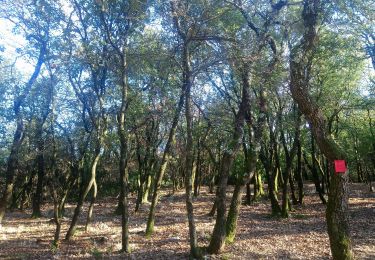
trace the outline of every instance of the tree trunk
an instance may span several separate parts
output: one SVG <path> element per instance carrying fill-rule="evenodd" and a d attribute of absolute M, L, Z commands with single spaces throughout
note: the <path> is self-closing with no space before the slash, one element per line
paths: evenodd
<path fill-rule="evenodd" d="M 245 204 L 247 205 L 251 205 L 251 188 L 250 183 L 247 183 L 246 186 L 246 191 Z"/>
<path fill-rule="evenodd" d="M 262 86 L 259 93 L 259 113 L 256 124 L 254 126 L 254 137 L 252 141 L 251 131 L 252 127 L 251 120 L 250 111 L 247 112 L 245 117 L 249 131 L 249 140 L 251 143 L 249 152 L 246 150 L 246 146 L 244 147 L 246 162 L 246 171 L 243 177 L 239 177 L 233 195 L 226 223 L 226 241 L 233 242 L 235 237 L 236 232 L 237 222 L 239 215 L 242 195 L 244 187 L 244 184 L 249 184 L 254 178 L 254 201 L 256 198 L 264 193 L 260 174 L 256 171 L 256 167 L 258 159 L 259 151 L 261 151 L 261 142 L 267 117 L 267 108 L 265 96 Z M 267 72 L 272 70 L 274 63 L 275 62 L 271 62 L 269 69 Z"/>
<path fill-rule="evenodd" d="M 84 189 L 84 190 L 77 203 L 71 223 L 65 238 L 66 240 L 70 240 L 74 235 L 79 216 L 81 212 L 84 201 L 93 186 L 96 181 L 96 170 L 98 162 L 100 158 L 100 148 L 97 148 L 91 165 L 90 176 L 88 183 Z"/>
<path fill-rule="evenodd" d="M 236 115 L 233 136 L 228 148 L 224 152 L 220 165 L 219 172 L 219 180 L 216 197 L 217 209 L 217 213 L 216 220 L 211 239 L 207 251 L 212 254 L 217 254 L 222 250 L 225 244 L 226 234 L 226 194 L 228 178 L 229 174 L 234 158 L 241 146 L 245 116 L 248 111 L 250 111 L 250 88 L 248 80 L 248 68 L 245 68 L 242 74 L 242 98 L 239 110 Z"/>
<path fill-rule="evenodd" d="M 24 134 L 23 115 L 22 116 L 21 108 L 32 87 L 38 76 L 45 59 L 45 55 L 47 50 L 46 43 L 42 41 L 41 45 L 38 60 L 33 73 L 28 81 L 22 94 L 21 94 L 15 99 L 13 108 L 16 121 L 16 129 L 13 138 L 10 155 L 9 155 L 7 163 L 7 168 L 5 173 L 6 177 L 5 189 L 4 190 L 3 195 L 0 200 L 0 224 L 1 224 L 7 208 L 10 199 L 11 199 L 13 191 L 15 178 L 18 173 L 18 153 L 23 141 Z"/>
<path fill-rule="evenodd" d="M 264 167 L 267 179 L 268 187 L 268 196 L 271 202 L 271 211 L 274 216 L 281 214 L 281 207 L 280 207 L 277 195 L 278 191 L 277 188 L 278 180 L 278 176 L 277 155 L 278 152 L 276 140 L 271 124 L 269 122 L 269 134 L 270 138 L 269 151 L 268 150 L 269 157 L 266 156 L 266 150 L 263 150 L 259 155 L 262 163 Z"/>
<path fill-rule="evenodd" d="M 37 218 L 41 217 L 41 212 L 40 208 L 43 195 L 43 188 L 45 172 L 44 157 L 44 141 L 42 138 L 43 130 L 43 126 L 44 122 L 40 122 L 38 125 L 37 134 L 38 149 L 37 162 L 37 166 L 38 170 L 37 175 L 37 187 L 33 200 L 33 209 L 32 216 L 33 218 Z"/>
<path fill-rule="evenodd" d="M 237 222 L 241 204 L 241 200 L 244 187 L 242 178 L 237 181 L 237 182 L 234 189 L 230 206 L 228 213 L 226 224 L 226 242 L 231 243 L 235 242 L 234 241 L 235 235 L 236 234 Z"/>
<path fill-rule="evenodd" d="M 128 253 L 130 252 L 129 241 L 129 210 L 128 193 L 129 191 L 127 161 L 128 163 L 128 136 L 126 126 L 126 115 L 128 104 L 128 78 L 127 55 L 127 49 L 124 45 L 121 56 L 122 66 L 121 105 L 118 115 L 118 134 L 120 142 L 120 153 L 119 168 L 121 187 L 119 202 L 119 208 L 121 212 L 122 219 L 121 223 L 122 229 L 122 246 L 121 251 Z"/>
<path fill-rule="evenodd" d="M 292 167 L 290 162 L 287 162 L 286 170 L 284 172 L 284 180 L 282 192 L 282 207 L 281 216 L 285 218 L 288 218 L 289 216 L 289 212 L 290 208 L 289 207 L 290 203 L 289 200 L 288 187 L 288 183 L 291 173 L 291 167 Z"/>
<path fill-rule="evenodd" d="M 315 139 L 321 151 L 332 165 L 334 160 L 346 158 L 345 154 L 327 132 L 326 125 L 326 121 L 319 107 L 315 104 L 308 91 L 309 83 L 308 72 L 305 68 L 309 69 L 317 40 L 317 28 L 319 17 L 321 14 L 322 5 L 319 0 L 305 0 L 302 16 L 305 27 L 305 31 L 301 43 L 291 50 L 290 67 L 291 73 L 291 81 L 290 88 L 293 98 L 298 104 L 301 111 L 312 128 Z M 333 259 L 353 259 L 348 217 L 348 173 L 331 175 L 331 180 L 329 192 L 329 196 L 326 213 L 327 225 Z"/>
<path fill-rule="evenodd" d="M 194 216 L 193 201 L 193 166 L 194 162 L 193 143 L 192 115 L 191 110 L 191 84 L 192 86 L 191 77 L 190 58 L 189 47 L 187 43 L 185 43 L 183 51 L 183 83 L 184 85 L 183 90 L 185 90 L 185 107 L 186 129 L 187 138 L 186 141 L 186 150 L 185 173 L 185 179 L 186 205 L 189 229 L 190 253 L 192 257 L 197 258 L 201 257 L 197 244 L 197 238 L 195 222 Z"/>
<path fill-rule="evenodd" d="M 172 145 L 174 141 L 175 134 L 177 127 L 181 111 L 184 103 L 185 91 L 183 88 L 179 99 L 172 122 L 172 125 L 169 132 L 168 138 L 163 154 L 162 160 L 160 164 L 159 168 L 155 175 L 154 184 L 153 194 L 148 217 L 146 231 L 146 236 L 149 237 L 151 236 L 154 230 L 155 212 L 159 197 L 159 192 L 164 174 L 166 170 L 170 155 L 171 151 Z"/>
<path fill-rule="evenodd" d="M 324 194 L 320 184 L 319 177 L 315 166 L 314 165 L 314 159 L 311 166 L 308 162 L 308 160 L 306 154 L 304 153 L 303 155 L 305 163 L 310 170 L 312 174 L 313 181 L 315 186 L 316 192 L 318 192 L 319 197 L 324 205 L 325 204 L 327 203 L 327 202 L 324 196 Z"/>
<path fill-rule="evenodd" d="M 92 219 L 94 204 L 96 200 L 97 194 L 97 184 L 96 179 L 94 179 L 93 186 L 93 192 L 90 204 L 87 215 L 86 223 L 85 227 L 85 231 L 88 231 L 88 226 L 90 223 Z"/>
<path fill-rule="evenodd" d="M 303 186 L 302 166 L 302 151 L 301 142 L 299 141 L 297 145 L 298 146 L 297 151 L 297 163 L 296 176 L 298 187 L 298 204 L 301 205 L 303 204 L 304 191 Z"/>

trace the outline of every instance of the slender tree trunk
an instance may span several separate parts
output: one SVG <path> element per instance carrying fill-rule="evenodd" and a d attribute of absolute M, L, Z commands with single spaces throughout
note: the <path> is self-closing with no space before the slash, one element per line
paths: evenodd
<path fill-rule="evenodd" d="M 85 231 L 88 231 L 88 226 L 90 223 L 92 219 L 94 204 L 96 200 L 97 194 L 97 184 L 96 179 L 94 179 L 93 186 L 93 192 L 90 204 L 87 215 L 86 223 L 85 227 Z"/>
<path fill-rule="evenodd" d="M 193 143 L 192 115 L 191 110 L 191 84 L 192 86 L 191 77 L 190 58 L 189 47 L 187 43 L 185 43 L 183 51 L 183 81 L 185 93 L 185 107 L 186 129 L 187 136 L 186 145 L 185 179 L 186 205 L 189 229 L 190 253 L 192 257 L 196 258 L 200 258 L 201 254 L 198 249 L 197 240 L 196 228 L 195 224 L 193 202 L 193 166 L 194 162 Z"/>
<path fill-rule="evenodd" d="M 212 254 L 217 254 L 222 250 L 225 244 L 226 234 L 226 194 L 228 178 L 229 174 L 234 158 L 241 146 L 245 116 L 245 115 L 250 109 L 250 88 L 248 80 L 248 70 L 247 68 L 241 73 L 243 86 L 242 91 L 242 98 L 239 110 L 236 115 L 235 120 L 235 124 L 233 136 L 228 148 L 224 152 L 220 165 L 219 174 L 219 181 L 216 198 L 217 208 L 217 213 L 216 220 L 211 239 L 207 251 Z"/>
<path fill-rule="evenodd" d="M 121 214 L 122 218 L 122 236 L 121 234 L 122 240 L 122 246 L 121 251 L 128 253 L 130 252 L 129 239 L 129 209 L 128 194 L 129 190 L 128 185 L 128 172 L 126 162 L 126 158 L 124 158 L 127 152 L 125 147 L 120 148 L 123 150 L 120 161 L 120 167 L 122 180 L 121 191 L 122 196 L 121 198 L 122 206 L 122 210 Z"/>
<path fill-rule="evenodd" d="M 150 172 L 153 169 L 151 169 L 146 173 L 145 182 L 143 186 L 143 189 L 141 201 L 142 204 L 150 202 L 149 201 L 149 194 L 151 186 L 152 178 Z"/>
<path fill-rule="evenodd" d="M 245 117 L 249 130 L 249 139 L 251 140 L 250 151 L 247 151 L 245 156 L 246 160 L 246 171 L 243 178 L 239 178 L 234 191 L 226 223 L 226 241 L 233 242 L 235 237 L 241 202 L 242 195 L 244 187 L 244 184 L 249 184 L 253 178 L 254 180 L 254 199 L 263 194 L 263 191 L 261 178 L 258 172 L 256 172 L 256 167 L 258 159 L 259 151 L 261 151 L 261 141 L 263 134 L 267 117 L 267 107 L 266 103 L 265 94 L 262 87 L 259 94 L 259 113 L 257 121 L 254 127 L 254 140 L 252 140 L 251 135 L 251 130 L 252 126 L 251 121 L 250 111 L 247 112 Z M 269 71 L 272 71 L 273 65 L 276 63 L 271 62 L 270 66 Z"/>
<path fill-rule="evenodd" d="M 91 166 L 90 175 L 90 179 L 82 194 L 79 199 L 74 212 L 71 223 L 65 238 L 66 240 L 70 240 L 74 235 L 79 216 L 81 212 L 84 201 L 93 186 L 96 181 L 96 170 L 98 162 L 100 158 L 100 148 L 97 148 Z"/>
<path fill-rule="evenodd" d="M 302 166 L 302 151 L 301 142 L 299 141 L 297 145 L 298 146 L 297 151 L 297 164 L 296 175 L 298 187 L 298 204 L 302 205 L 303 204 L 304 190 L 303 185 Z"/>
<path fill-rule="evenodd" d="M 315 186 L 316 192 L 318 192 L 319 197 L 324 205 L 325 204 L 327 203 L 327 202 L 324 196 L 324 194 L 320 184 L 319 177 L 315 166 L 314 165 L 314 159 L 311 166 L 308 162 L 308 160 L 306 154 L 303 154 L 304 159 L 305 163 L 310 170 L 312 174 L 313 181 Z"/>
<path fill-rule="evenodd" d="M 289 183 L 291 191 L 291 195 L 292 203 L 293 205 L 297 205 L 298 203 L 298 202 L 295 191 L 295 178 L 294 173 L 292 168 L 291 170 L 291 174 L 289 179 Z"/>
<path fill-rule="evenodd" d="M 246 186 L 246 191 L 245 204 L 247 205 L 251 205 L 251 187 L 250 183 L 247 183 Z"/>
<path fill-rule="evenodd" d="M 217 203 L 216 198 L 209 213 L 208 212 L 208 216 L 212 216 L 211 217 L 215 216 L 215 215 L 217 208 Z"/>
<path fill-rule="evenodd" d="M 139 140 L 137 140 L 137 149 L 138 169 L 138 179 L 137 196 L 135 210 L 135 212 L 138 212 L 139 208 L 142 203 L 143 194 L 144 190 L 145 181 L 145 165 L 147 161 L 147 157 L 145 155 L 142 159 L 140 152 L 140 147 Z"/>
<path fill-rule="evenodd" d="M 40 122 L 38 126 L 37 135 L 38 148 L 37 163 L 38 170 L 37 177 L 37 187 L 33 200 L 33 209 L 32 216 L 33 218 L 37 218 L 41 217 L 41 208 L 40 210 L 43 193 L 43 189 L 45 172 L 44 157 L 44 140 L 42 139 L 43 127 L 43 123 L 45 122 Z"/>
<path fill-rule="evenodd" d="M 153 194 L 151 203 L 147 223 L 146 232 L 146 236 L 149 237 L 151 236 L 154 230 L 155 216 L 155 212 L 159 197 L 159 192 L 164 174 L 166 170 L 170 155 L 171 151 L 172 145 L 174 141 L 175 134 L 182 108 L 184 103 L 185 91 L 183 88 L 179 99 L 172 122 L 172 125 L 169 132 L 168 138 L 163 154 L 162 160 L 160 164 L 159 168 L 155 175 L 154 184 Z"/>
<path fill-rule="evenodd" d="M 201 183 L 202 174 L 202 170 L 201 153 L 201 146 L 200 144 L 201 140 L 198 140 L 197 153 L 196 168 L 196 172 L 194 182 L 194 197 L 196 197 L 199 195 L 200 181 Z"/>
<path fill-rule="evenodd" d="M 258 189 L 258 194 L 257 198 L 258 198 L 264 195 L 264 191 L 262 177 L 259 171 L 258 173 L 257 171 L 256 182 Z"/>
<path fill-rule="evenodd" d="M 282 192 L 282 209 L 281 216 L 285 218 L 288 218 L 289 216 L 289 212 L 290 208 L 289 207 L 290 203 L 289 200 L 288 187 L 288 183 L 291 173 L 291 166 L 292 168 L 291 162 L 287 162 L 286 170 L 284 172 L 284 180 Z"/>
<path fill-rule="evenodd" d="M 121 212 L 122 219 L 121 223 L 122 229 L 122 246 L 121 251 L 128 253 L 130 252 L 129 239 L 129 208 L 128 193 L 129 191 L 127 161 L 128 163 L 128 136 L 126 126 L 126 115 L 128 104 L 128 77 L 127 54 L 127 49 L 124 45 L 121 56 L 122 66 L 121 105 L 118 115 L 118 134 L 120 141 L 120 151 L 119 170 L 120 174 L 121 188 L 119 202 L 119 208 Z"/>

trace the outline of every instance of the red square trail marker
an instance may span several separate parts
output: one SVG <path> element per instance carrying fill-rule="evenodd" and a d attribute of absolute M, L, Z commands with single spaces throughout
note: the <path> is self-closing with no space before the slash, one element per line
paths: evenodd
<path fill-rule="evenodd" d="M 334 161 L 335 169 L 335 173 L 345 173 L 347 169 L 346 167 L 346 163 L 345 160 L 336 160 Z"/>

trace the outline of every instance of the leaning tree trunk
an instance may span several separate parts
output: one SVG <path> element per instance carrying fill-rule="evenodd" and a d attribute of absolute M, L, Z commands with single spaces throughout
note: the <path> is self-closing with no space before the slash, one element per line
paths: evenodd
<path fill-rule="evenodd" d="M 242 195 L 244 187 L 244 184 L 249 184 L 252 179 L 254 179 L 254 201 L 256 198 L 256 193 L 263 193 L 263 190 L 261 180 L 259 173 L 255 173 L 259 153 L 261 149 L 261 142 L 266 122 L 267 114 L 267 105 L 263 86 L 261 86 L 259 93 L 259 112 L 257 121 L 254 127 L 254 137 L 252 141 L 251 150 L 247 152 L 246 161 L 246 171 L 245 176 L 238 181 L 235 188 L 232 199 L 226 222 L 226 241 L 233 242 L 235 237 L 238 218 L 239 216 Z M 249 138 L 252 139 L 251 134 L 251 128 L 252 128 L 250 111 L 248 111 L 245 117 L 249 130 Z M 271 62 L 264 76 L 266 81 L 272 70 L 277 60 L 276 58 Z M 243 79 L 243 83 L 247 88 L 248 80 Z M 262 84 L 266 84 L 265 80 Z"/>
<path fill-rule="evenodd" d="M 90 179 L 81 196 L 80 196 L 75 209 L 70 226 L 67 233 L 65 238 L 66 240 L 70 240 L 74 235 L 74 234 L 78 220 L 78 218 L 81 212 L 84 201 L 93 186 L 96 181 L 96 170 L 98 162 L 100 158 L 100 148 L 97 148 L 91 166 L 90 175 Z"/>
<path fill-rule="evenodd" d="M 22 94 L 15 99 L 13 108 L 16 120 L 16 129 L 14 133 L 12 146 L 11 147 L 11 151 L 7 163 L 7 168 L 5 173 L 6 177 L 5 189 L 4 190 L 3 195 L 0 200 L 0 224 L 1 224 L 6 211 L 7 206 L 12 196 L 14 186 L 15 178 L 18 172 L 18 154 L 23 141 L 24 133 L 23 116 L 21 110 L 23 104 L 39 74 L 42 66 L 45 60 L 45 56 L 47 49 L 46 43 L 42 41 L 41 45 L 38 60 L 33 73 L 28 81 Z"/>
<path fill-rule="evenodd" d="M 33 199 L 33 208 L 32 217 L 37 218 L 41 216 L 41 204 L 43 197 L 43 191 L 45 175 L 45 161 L 44 156 L 45 156 L 44 152 L 45 146 L 43 136 L 43 128 L 47 118 L 51 111 L 50 107 L 52 103 L 53 99 L 54 85 L 54 76 L 50 70 L 50 77 L 51 81 L 49 85 L 49 89 L 46 96 L 47 101 L 43 107 L 42 112 L 40 116 L 37 120 L 37 124 L 36 135 L 38 152 L 37 159 L 38 170 L 37 187 L 36 192 Z M 42 91 L 39 92 L 43 93 Z"/>
<path fill-rule="evenodd" d="M 220 165 L 219 172 L 219 179 L 216 197 L 217 212 L 215 225 L 213 231 L 210 243 L 207 249 L 209 253 L 214 254 L 219 253 L 225 245 L 226 233 L 226 193 L 229 174 L 234 158 L 241 146 L 245 118 L 245 114 L 250 110 L 250 88 L 248 80 L 248 70 L 246 67 L 243 72 L 243 87 L 241 104 L 235 118 L 234 133 L 228 148 L 224 152 Z"/>
<path fill-rule="evenodd" d="M 146 236 L 149 237 L 151 236 L 154 230 L 155 214 L 156 206 L 158 202 L 159 194 L 160 189 L 163 177 L 166 170 L 169 159 L 174 138 L 178 123 L 180 115 L 184 102 L 185 90 L 183 89 L 178 102 L 172 122 L 172 125 L 169 132 L 168 138 L 163 154 L 162 160 L 158 169 L 155 176 L 153 194 L 149 212 L 147 223 L 146 232 Z"/>
<path fill-rule="evenodd" d="M 97 194 L 97 185 L 96 178 L 94 178 L 93 187 L 93 191 L 92 196 L 89 207 L 86 220 L 85 231 L 88 231 L 88 227 L 92 219 L 94 204 L 96 200 Z"/>
<path fill-rule="evenodd" d="M 321 14 L 322 5 L 319 0 L 305 0 L 302 16 L 305 27 L 305 31 L 301 43 L 291 50 L 290 68 L 291 80 L 290 88 L 293 98 L 298 104 L 301 111 L 311 126 L 313 131 L 314 136 L 320 149 L 332 165 L 335 159 L 345 159 L 345 154 L 328 133 L 326 127 L 326 121 L 320 109 L 310 96 L 308 89 L 310 80 L 307 76 L 312 62 L 312 58 L 316 43 L 318 39 L 317 34 L 317 28 L 319 17 Z M 331 175 L 331 180 L 326 215 L 327 225 L 333 259 L 353 259 L 348 216 L 348 172 L 341 174 L 335 174 Z"/>

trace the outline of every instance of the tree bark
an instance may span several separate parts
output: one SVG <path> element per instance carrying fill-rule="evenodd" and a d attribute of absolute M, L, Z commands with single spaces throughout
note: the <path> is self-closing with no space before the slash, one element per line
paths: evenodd
<path fill-rule="evenodd" d="M 291 81 L 290 88 L 293 98 L 298 104 L 301 111 L 312 128 L 314 136 L 320 149 L 330 163 L 338 159 L 346 159 L 345 154 L 327 132 L 326 125 L 326 121 L 321 111 L 312 99 L 308 91 L 309 82 L 310 78 L 308 78 L 310 65 L 312 61 L 312 57 L 318 37 L 317 36 L 317 28 L 319 17 L 322 11 L 322 5 L 320 0 L 305 0 L 302 16 L 304 22 L 305 30 L 301 43 L 291 50 L 290 68 L 291 72 Z M 331 175 L 331 180 L 326 215 L 327 225 L 333 259 L 353 259 L 348 216 L 348 172 L 341 174 L 335 174 Z"/>
<path fill-rule="evenodd" d="M 68 230 L 65 238 L 66 240 L 70 240 L 74 235 L 79 216 L 81 212 L 84 201 L 93 186 L 96 181 L 96 170 L 98 162 L 100 158 L 100 148 L 98 149 L 97 147 L 90 169 L 90 178 L 81 196 L 80 196 L 75 209 L 70 226 Z M 90 215 L 90 209 L 89 211 L 88 215 L 89 213 Z M 91 211 L 92 213 L 92 208 Z"/>
<path fill-rule="evenodd" d="M 207 249 L 210 254 L 217 254 L 222 250 L 225 244 L 226 234 L 226 194 L 228 178 L 231 167 L 235 156 L 240 149 L 243 135 L 243 130 L 245 118 L 245 114 L 250 110 L 250 88 L 248 80 L 248 68 L 243 68 L 242 75 L 241 74 L 243 84 L 242 89 L 242 95 L 240 107 L 235 117 L 234 130 L 231 142 L 228 147 L 224 152 L 220 165 L 219 172 L 219 182 L 216 195 L 217 211 L 216 220 L 209 246 Z"/>
<path fill-rule="evenodd" d="M 37 166 L 38 170 L 37 175 L 37 187 L 33 200 L 33 209 L 32 216 L 33 218 L 37 218 L 41 217 L 41 208 L 40 210 L 43 193 L 43 188 L 45 172 L 44 157 L 44 141 L 42 138 L 43 130 L 43 126 L 44 122 L 40 122 L 38 123 L 37 136 L 38 149 L 37 162 Z"/>
<path fill-rule="evenodd" d="M 175 134 L 177 127 L 182 108 L 184 103 L 185 94 L 185 90 L 183 89 L 180 91 L 182 92 L 179 99 L 172 122 L 172 125 L 170 129 L 167 142 L 164 150 L 162 159 L 154 180 L 154 185 L 153 194 L 148 217 L 146 231 L 146 236 L 149 237 L 151 236 L 154 230 L 155 216 L 155 212 L 159 197 L 159 192 L 164 174 L 165 173 L 170 156 L 172 145 L 174 141 Z"/>
<path fill-rule="evenodd" d="M 129 239 L 129 210 L 128 193 L 129 191 L 127 161 L 128 163 L 128 136 L 126 126 L 126 115 L 128 104 L 128 81 L 127 50 L 126 46 L 124 46 L 122 52 L 121 58 L 122 66 L 121 96 L 121 104 L 118 115 L 118 134 L 120 142 L 120 152 L 119 169 L 121 185 L 121 189 L 119 201 L 122 219 L 121 225 L 122 227 L 122 246 L 121 251 L 128 253 L 130 252 Z"/>
<path fill-rule="evenodd" d="M 192 257 L 197 258 L 201 257 L 197 244 L 197 238 L 195 222 L 194 216 L 193 199 L 193 165 L 194 161 L 193 140 L 193 135 L 192 122 L 193 122 L 191 110 L 192 103 L 191 98 L 191 86 L 192 84 L 191 79 L 190 56 L 189 49 L 189 45 L 185 42 L 183 50 L 183 58 L 182 62 L 183 66 L 183 90 L 185 90 L 185 107 L 186 129 L 187 138 L 186 141 L 186 148 L 185 171 L 185 193 L 187 214 L 189 226 L 190 253 Z"/>
<path fill-rule="evenodd" d="M 47 42 L 42 42 L 40 47 L 39 56 L 33 73 L 28 81 L 22 94 L 15 98 L 14 103 L 13 109 L 16 120 L 16 129 L 13 138 L 10 155 L 9 155 L 7 163 L 7 168 L 5 173 L 6 177 L 6 182 L 4 191 L 2 196 L 0 200 L 0 224 L 1 224 L 6 211 L 7 206 L 12 196 L 14 185 L 15 178 L 18 173 L 18 154 L 23 141 L 24 133 L 23 115 L 22 114 L 21 108 L 33 85 L 40 73 L 41 68 L 44 63 L 47 50 Z"/>
<path fill-rule="evenodd" d="M 302 149 L 301 142 L 299 139 L 297 146 L 297 163 L 296 176 L 298 187 L 298 204 L 301 205 L 303 204 L 304 193 L 304 189 L 302 171 Z"/>

